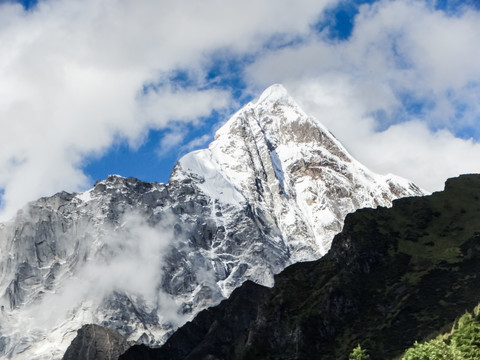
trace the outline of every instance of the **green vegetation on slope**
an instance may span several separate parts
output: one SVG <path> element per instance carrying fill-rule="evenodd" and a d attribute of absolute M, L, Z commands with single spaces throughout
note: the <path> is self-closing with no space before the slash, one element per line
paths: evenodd
<path fill-rule="evenodd" d="M 450 332 L 438 336 L 434 339 L 421 343 L 415 341 L 414 345 L 408 349 L 400 360 L 476 360 L 480 359 L 480 304 L 474 309 L 473 314 L 467 312 L 456 321 Z M 351 353 L 348 360 L 357 360 L 370 359 L 369 354 L 358 345 Z"/>
<path fill-rule="evenodd" d="M 403 360 L 476 360 L 480 359 L 480 304 L 474 310 L 473 314 L 467 312 L 456 322 L 451 332 L 437 337 L 437 338 L 421 344 L 416 342 L 412 348 L 408 349 L 402 359 Z"/>
<path fill-rule="evenodd" d="M 363 350 L 359 344 L 352 352 L 349 356 L 348 360 L 370 360 L 370 357 L 364 349 Z"/>

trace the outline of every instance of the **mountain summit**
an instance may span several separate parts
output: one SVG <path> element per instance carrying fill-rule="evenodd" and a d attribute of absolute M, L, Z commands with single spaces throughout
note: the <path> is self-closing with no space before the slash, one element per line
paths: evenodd
<path fill-rule="evenodd" d="M 282 85 L 277 84 L 270 87 L 255 101 L 248 104 L 233 116 L 216 134 L 215 139 L 207 149 L 194 152 L 183 157 L 174 172 L 173 180 L 183 176 L 202 180 L 196 185 L 213 198 L 230 202 L 245 202 L 252 205 L 254 213 L 263 214 L 278 226 L 282 239 L 290 250 L 293 261 L 313 260 L 326 253 L 335 234 L 341 230 L 345 215 L 360 207 L 390 206 L 393 199 L 409 195 L 419 195 L 423 192 L 410 182 L 392 175 L 384 176 L 374 174 L 353 158 L 339 141 L 316 119 L 307 115 L 297 104 Z"/>
<path fill-rule="evenodd" d="M 192 318 L 198 312 L 221 301 L 246 280 L 269 286 L 273 286 L 273 276 L 294 262 L 320 258 L 329 248 L 334 235 L 341 229 L 346 215 L 360 207 L 390 206 L 394 198 L 423 194 L 418 187 L 401 178 L 374 174 L 356 161 L 323 125 L 303 112 L 281 85 L 274 85 L 235 114 L 219 130 L 209 148 L 185 155 L 174 168 L 168 184 L 146 183 L 133 178 L 110 176 L 84 193 L 62 193 L 30 203 L 10 221 L 0 225 L 0 357 L 20 359 L 59 359 L 79 329 L 85 324 L 97 324 L 116 331 L 133 343 L 162 344 L 176 328 Z"/>

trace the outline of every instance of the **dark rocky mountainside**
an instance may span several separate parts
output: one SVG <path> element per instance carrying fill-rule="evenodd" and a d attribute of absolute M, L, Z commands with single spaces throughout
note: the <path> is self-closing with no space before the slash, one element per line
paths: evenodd
<path fill-rule="evenodd" d="M 480 179 L 480 175 L 466 175 L 446 181 L 445 190 L 426 197 L 406 198 L 394 201 L 393 208 L 363 209 L 347 216 L 343 231 L 335 237 L 331 249 L 326 256 L 317 261 L 292 265 L 275 278 L 275 286 L 270 289 L 247 282 L 217 307 L 205 310 L 175 333 L 162 348 L 150 349 L 144 346 L 133 346 L 119 359 L 346 359 L 353 348 L 359 344 L 369 352 L 372 359 L 396 359 L 416 340 L 428 339 L 450 329 L 457 316 L 474 307 L 480 299 Z"/>

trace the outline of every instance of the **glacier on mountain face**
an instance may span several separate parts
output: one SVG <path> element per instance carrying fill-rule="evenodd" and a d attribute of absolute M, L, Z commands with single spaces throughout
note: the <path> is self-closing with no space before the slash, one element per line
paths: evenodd
<path fill-rule="evenodd" d="M 39 199 L 18 212 L 16 217 L 0 226 L 0 357 L 19 359 L 59 359 L 82 324 L 95 323 L 118 331 L 130 340 L 151 344 L 161 344 L 174 330 L 201 310 L 217 303 L 247 279 L 269 286 L 273 285 L 273 275 L 294 262 L 316 259 L 328 250 L 334 234 L 341 229 L 345 215 L 361 207 L 389 206 L 394 198 L 423 194 L 418 187 L 401 178 L 374 174 L 354 159 L 320 122 L 304 113 L 281 85 L 274 85 L 231 117 L 217 133 L 209 148 L 185 155 L 176 165 L 168 184 L 146 183 L 133 178 L 110 176 L 83 194 L 59 193 L 51 197 Z"/>

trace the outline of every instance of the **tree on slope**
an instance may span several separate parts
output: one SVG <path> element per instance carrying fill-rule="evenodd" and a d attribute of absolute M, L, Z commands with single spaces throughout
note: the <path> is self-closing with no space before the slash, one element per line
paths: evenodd
<path fill-rule="evenodd" d="M 364 349 L 363 350 L 359 344 L 356 348 L 355 347 L 351 353 L 350 352 L 349 359 L 347 360 L 370 360 L 370 357 Z"/>

